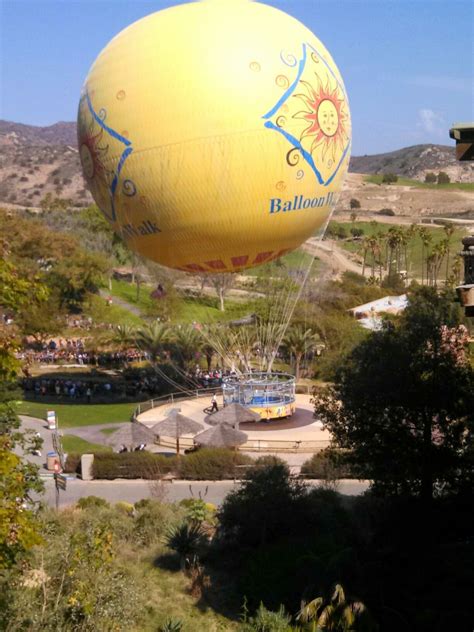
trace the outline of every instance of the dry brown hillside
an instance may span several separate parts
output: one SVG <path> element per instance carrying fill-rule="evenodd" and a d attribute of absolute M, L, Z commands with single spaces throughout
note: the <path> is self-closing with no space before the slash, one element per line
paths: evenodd
<path fill-rule="evenodd" d="M 82 176 L 76 140 L 76 124 L 72 122 L 60 122 L 48 127 L 39 127 L 0 120 L 0 204 L 5 206 L 38 208 L 46 196 L 70 200 L 73 206 L 80 207 L 91 203 L 92 199 Z M 392 208 L 398 216 L 442 215 L 474 212 L 474 203 L 471 192 L 456 190 L 435 190 L 393 185 L 387 186 L 367 183 L 359 173 L 350 173 L 347 180 L 337 208 L 341 211 L 348 211 L 351 198 L 358 198 L 364 211 L 376 212 L 384 208 Z M 453 181 L 473 181 L 473 171 L 474 163 L 462 165 L 454 160 L 454 148 L 436 145 L 418 145 L 393 152 L 371 156 L 355 157 L 351 159 L 351 171 L 367 173 L 392 172 L 422 180 L 426 171 L 446 171 Z"/>

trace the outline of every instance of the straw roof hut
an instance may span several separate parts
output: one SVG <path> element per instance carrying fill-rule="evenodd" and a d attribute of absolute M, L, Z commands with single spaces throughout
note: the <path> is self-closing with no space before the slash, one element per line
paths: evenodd
<path fill-rule="evenodd" d="M 205 422 L 211 425 L 218 425 L 224 423 L 230 426 L 239 428 L 238 427 L 240 423 L 260 421 L 261 418 L 259 414 L 244 406 L 238 403 L 233 403 L 223 408 L 216 413 L 206 416 Z"/>
<path fill-rule="evenodd" d="M 122 446 L 132 449 L 142 444 L 153 444 L 156 438 L 156 434 L 146 426 L 139 422 L 132 422 L 125 425 L 113 433 L 106 439 L 104 443 L 116 449 Z"/>
<path fill-rule="evenodd" d="M 167 418 L 153 426 L 152 430 L 156 435 L 172 437 L 176 439 L 176 451 L 179 456 L 179 438 L 184 435 L 189 434 L 195 434 L 202 430 L 203 426 L 174 409 L 170 413 Z"/>
<path fill-rule="evenodd" d="M 195 444 L 207 447 L 235 448 L 247 442 L 248 437 L 245 433 L 235 429 L 227 424 L 222 423 L 201 433 L 194 437 Z"/>

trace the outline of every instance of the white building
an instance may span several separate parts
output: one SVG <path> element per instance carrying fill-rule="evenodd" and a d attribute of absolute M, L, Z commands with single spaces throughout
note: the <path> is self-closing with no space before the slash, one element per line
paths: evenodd
<path fill-rule="evenodd" d="M 397 296 L 387 296 L 353 308 L 348 310 L 360 323 L 364 328 L 372 330 L 379 330 L 382 325 L 382 314 L 393 314 L 397 315 L 405 309 L 408 303 L 407 294 Z"/>

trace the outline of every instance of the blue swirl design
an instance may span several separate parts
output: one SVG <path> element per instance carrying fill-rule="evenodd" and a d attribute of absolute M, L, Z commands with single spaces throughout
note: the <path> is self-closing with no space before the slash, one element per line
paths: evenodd
<path fill-rule="evenodd" d="M 132 142 L 120 134 L 105 123 L 107 111 L 103 108 L 97 113 L 94 109 L 91 102 L 90 95 L 86 92 L 84 96 L 89 111 L 94 120 L 105 132 L 125 146 L 122 152 L 111 183 L 109 191 L 111 208 L 110 215 L 107 212 L 103 211 L 107 218 L 112 222 L 116 222 L 115 201 L 115 195 L 120 177 L 120 173 L 126 160 L 133 151 Z M 136 192 L 136 186 L 132 183 L 134 190 L 133 196 Z M 126 190 L 133 190 L 128 188 L 131 185 L 127 184 Z M 130 193 L 125 194 L 130 195 Z"/>
<path fill-rule="evenodd" d="M 316 165 L 310 152 L 304 149 L 299 139 L 269 120 L 293 94 L 298 85 L 305 68 L 309 49 L 318 56 L 319 59 L 324 65 L 335 81 L 338 87 L 346 100 L 347 98 L 344 88 L 329 65 L 326 61 L 310 43 L 303 43 L 301 57 L 299 63 L 293 55 L 288 55 L 284 56 L 283 51 L 279 54 L 282 62 L 291 67 L 296 67 L 298 64 L 298 71 L 295 79 L 282 96 L 272 108 L 261 117 L 265 120 L 264 126 L 275 131 L 284 136 L 287 141 L 296 149 L 300 151 L 301 154 L 314 173 L 319 183 L 324 186 L 328 186 L 332 182 L 343 162 L 350 148 L 351 143 L 349 139 L 340 159 L 331 175 L 325 180 Z"/>

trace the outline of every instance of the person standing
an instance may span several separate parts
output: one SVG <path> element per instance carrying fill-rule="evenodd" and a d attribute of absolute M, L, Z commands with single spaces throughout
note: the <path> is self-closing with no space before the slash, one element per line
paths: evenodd
<path fill-rule="evenodd" d="M 218 410 L 217 398 L 216 394 L 214 394 L 211 401 L 212 406 L 211 409 L 211 413 L 216 412 L 218 412 L 219 408 Z"/>

